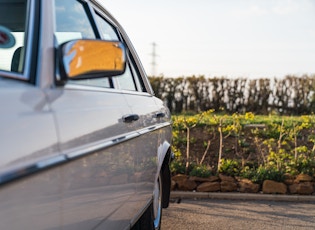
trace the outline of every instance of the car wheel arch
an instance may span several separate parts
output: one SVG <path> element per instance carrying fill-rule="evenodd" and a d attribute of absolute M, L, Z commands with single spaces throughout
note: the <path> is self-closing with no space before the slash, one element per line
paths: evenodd
<path fill-rule="evenodd" d="M 170 194 L 171 188 L 171 173 L 169 164 L 172 158 L 172 153 L 170 145 L 169 147 L 164 158 L 160 171 L 162 178 L 163 193 L 162 194 L 162 206 L 163 208 L 167 208 L 169 205 Z"/>

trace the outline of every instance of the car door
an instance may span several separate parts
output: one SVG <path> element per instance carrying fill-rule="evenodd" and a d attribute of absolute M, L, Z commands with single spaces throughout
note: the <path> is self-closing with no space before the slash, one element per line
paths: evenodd
<path fill-rule="evenodd" d="M 148 80 L 140 62 L 127 36 L 120 27 L 122 36 L 126 43 L 129 44 L 128 57 L 128 63 L 124 77 L 115 77 L 114 80 L 116 85 L 122 92 L 133 115 L 137 116 L 138 119 L 133 122 L 133 129 L 136 129 L 139 134 L 135 146 L 137 163 L 136 172 L 139 175 L 137 179 L 137 194 L 139 194 L 137 204 L 140 207 L 145 205 L 152 197 L 156 200 L 156 194 L 152 194 L 157 192 L 158 179 L 163 163 L 166 158 L 166 154 L 170 147 L 171 134 L 170 113 L 169 111 L 162 101 L 155 97 L 154 96 Z"/>
<path fill-rule="evenodd" d="M 123 90 L 124 96 L 131 109 L 132 114 L 136 114 L 140 118 L 133 124 L 140 134 L 141 134 L 138 139 L 137 150 L 137 167 L 136 171 L 140 176 L 137 181 L 137 193 L 141 194 L 140 199 L 138 204 L 144 205 L 152 196 L 152 192 L 154 191 L 154 187 L 157 183 L 159 173 L 165 157 L 165 153 L 167 152 L 169 145 L 163 146 L 164 140 L 171 140 L 170 136 L 165 136 L 164 128 L 166 128 L 168 135 L 170 132 L 170 114 L 161 101 L 156 98 L 150 93 L 142 91 L 137 91 Z M 132 72 L 134 78 L 141 79 L 137 72 Z M 116 80 L 122 81 L 122 79 L 118 79 Z"/>
<path fill-rule="evenodd" d="M 62 167 L 63 182 L 62 195 L 62 207 L 63 229 L 91 229 L 104 224 L 109 229 L 123 229 L 129 226 L 138 206 L 134 206 L 136 187 L 135 183 L 136 177 L 135 172 L 136 159 L 132 139 L 138 135 L 132 128 L 132 116 L 130 108 L 127 104 L 124 96 L 119 90 L 115 89 L 111 78 L 97 78 L 99 79 L 69 80 L 65 85 L 56 88 L 51 106 L 56 118 L 61 152 L 66 155 L 69 162 Z M 96 39 L 119 40 L 114 27 L 106 21 L 102 22 L 107 25 L 104 31 L 97 29 L 99 25 L 94 22 L 95 18 L 100 17 L 89 4 L 82 1 L 72 0 L 65 1 L 61 0 L 54 0 L 56 26 L 54 34 L 57 48 L 63 42 L 73 39 Z"/>
<path fill-rule="evenodd" d="M 121 90 L 131 110 L 131 114 L 138 118 L 132 122 L 132 128 L 137 130 L 139 137 L 134 140 L 134 151 L 136 151 L 136 167 L 135 171 L 137 175 L 137 201 L 135 205 L 139 207 L 147 206 L 149 202 L 153 201 L 154 217 L 154 223 L 157 227 L 159 218 L 158 209 L 160 208 L 158 204 L 160 195 L 159 184 L 161 174 L 163 174 L 163 206 L 165 209 L 168 205 L 170 188 L 170 176 L 168 160 L 170 159 L 171 124 L 170 119 L 170 112 L 162 101 L 155 97 L 148 79 L 136 53 L 128 37 L 123 28 L 119 26 L 118 29 L 123 40 L 128 46 L 128 63 L 124 77 L 121 76 L 113 78 L 115 86 Z"/>

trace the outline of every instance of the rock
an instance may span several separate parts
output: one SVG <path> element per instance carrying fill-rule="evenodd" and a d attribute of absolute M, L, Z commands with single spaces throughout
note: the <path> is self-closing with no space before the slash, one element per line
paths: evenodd
<path fill-rule="evenodd" d="M 177 184 L 173 187 L 177 187 L 179 190 L 186 191 L 191 191 L 195 189 L 197 185 L 197 183 L 195 181 L 191 180 L 190 181 L 188 175 L 178 174 L 174 176 L 173 175 L 172 180 Z"/>
<path fill-rule="evenodd" d="M 313 177 L 310 176 L 306 174 L 299 174 L 296 178 L 294 182 L 296 183 L 305 182 L 309 182 L 313 181 Z"/>
<path fill-rule="evenodd" d="M 270 194 L 286 194 L 287 190 L 287 185 L 283 183 L 270 180 L 265 180 L 263 183 L 263 187 L 262 189 L 263 193 Z"/>
<path fill-rule="evenodd" d="M 201 184 L 197 187 L 197 191 L 200 192 L 213 192 L 220 191 L 221 185 L 220 187 L 220 182 L 205 182 Z"/>
<path fill-rule="evenodd" d="M 218 176 L 211 176 L 208 178 L 211 182 L 218 181 L 220 180 Z"/>
<path fill-rule="evenodd" d="M 295 177 L 289 174 L 285 174 L 284 177 L 285 177 L 284 182 L 286 185 L 290 185 L 294 184 Z"/>
<path fill-rule="evenodd" d="M 184 180 L 188 179 L 188 176 L 186 176 L 188 175 L 178 174 L 174 176 L 173 175 L 172 180 L 176 181 L 175 182 Z"/>
<path fill-rule="evenodd" d="M 197 183 L 195 181 L 187 179 L 183 180 L 179 180 L 175 183 L 177 183 L 177 187 L 179 190 L 186 191 L 192 191 L 196 189 L 197 185 Z"/>
<path fill-rule="evenodd" d="M 314 191 L 314 187 L 313 183 L 309 182 L 302 182 L 302 183 L 290 185 L 289 188 L 290 193 L 293 194 L 307 195 L 311 195 Z"/>
<path fill-rule="evenodd" d="M 311 182 L 302 182 L 304 183 L 300 183 L 299 186 L 298 190 L 298 194 L 305 195 L 311 195 L 314 191 L 314 184 Z"/>
<path fill-rule="evenodd" d="M 250 183 L 248 184 L 253 183 L 252 181 L 246 178 L 237 178 L 238 183 L 239 182 L 248 183 Z"/>
<path fill-rule="evenodd" d="M 299 184 L 293 184 L 288 186 L 290 194 L 295 194 L 299 193 L 297 192 Z"/>
<path fill-rule="evenodd" d="M 221 181 L 235 182 L 236 181 L 234 177 L 228 176 L 222 175 L 224 174 L 219 174 L 219 177 Z"/>
<path fill-rule="evenodd" d="M 193 180 L 197 182 L 211 182 L 218 181 L 219 179 L 219 177 L 217 176 L 212 176 L 205 178 L 198 177 L 194 176 L 189 177 L 190 180 Z"/>
<path fill-rule="evenodd" d="M 247 179 L 243 179 L 238 183 L 239 185 L 239 191 L 243 193 L 258 193 L 260 189 L 260 185 L 252 182 L 253 181 L 251 181 Z"/>
<path fill-rule="evenodd" d="M 237 183 L 228 181 L 221 181 L 220 186 L 221 184 L 221 192 L 229 192 L 236 191 L 237 189 Z"/>

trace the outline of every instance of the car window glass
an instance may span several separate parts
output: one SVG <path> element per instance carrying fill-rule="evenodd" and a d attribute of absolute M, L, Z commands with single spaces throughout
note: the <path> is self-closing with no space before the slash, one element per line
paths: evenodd
<path fill-rule="evenodd" d="M 120 89 L 127 90 L 136 91 L 137 89 L 134 81 L 133 78 L 132 72 L 131 72 L 129 64 L 127 63 L 125 72 L 123 73 L 125 74 L 116 77 Z"/>
<path fill-rule="evenodd" d="M 116 78 L 119 84 L 121 89 L 127 90 L 131 90 L 136 91 L 146 92 L 143 81 L 139 74 L 137 70 L 137 68 L 132 60 L 131 55 L 132 54 L 129 54 L 129 58 L 128 65 L 124 74 L 120 76 L 117 76 Z"/>
<path fill-rule="evenodd" d="M 108 40 L 113 41 L 120 40 L 119 37 L 117 30 L 108 22 L 96 12 L 96 21 L 101 34 L 102 39 L 104 40 Z M 124 73 L 124 74 L 115 77 L 116 80 L 118 84 L 119 89 L 134 91 L 137 91 L 137 87 L 135 82 L 134 80 L 133 73 L 130 66 L 130 62 L 128 61 L 127 62 L 126 69 Z"/>
<path fill-rule="evenodd" d="M 74 0 L 55 0 L 55 6 L 56 30 L 54 35 L 56 40 L 57 45 L 73 39 L 96 39 L 96 34 L 95 34 L 89 17 L 88 16 L 85 6 L 80 1 Z M 72 84 L 91 86 L 103 87 L 107 88 L 111 86 L 108 78 L 99 78 L 97 79 L 73 80 L 67 81 Z"/>
<path fill-rule="evenodd" d="M 134 63 L 132 62 L 130 63 L 132 63 L 131 67 L 133 74 L 134 72 L 134 76 L 135 84 L 136 84 L 139 91 L 143 92 L 147 92 L 146 88 L 145 87 L 144 83 Z"/>
<path fill-rule="evenodd" d="M 116 31 L 113 27 L 112 25 L 111 25 L 104 19 L 98 14 L 96 12 L 96 20 L 99 26 L 99 28 L 101 35 L 104 40 L 115 41 L 119 41 L 119 39 Z"/>
<path fill-rule="evenodd" d="M 55 36 L 57 43 L 57 45 L 70 40 L 77 39 L 95 39 L 96 37 L 92 26 L 88 16 L 85 10 L 85 6 L 77 0 L 55 0 L 55 17 L 56 21 Z"/>
<path fill-rule="evenodd" d="M 24 36 L 26 33 L 26 18 L 27 0 L 10 2 L 12 1 L 1 1 L 0 6 L 0 70 L 10 71 L 15 72 L 22 73 L 24 68 L 25 41 Z"/>

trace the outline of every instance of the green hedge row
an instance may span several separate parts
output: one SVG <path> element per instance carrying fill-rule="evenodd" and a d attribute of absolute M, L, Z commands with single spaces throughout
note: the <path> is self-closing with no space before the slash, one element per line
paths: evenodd
<path fill-rule="evenodd" d="M 176 78 L 158 77 L 150 77 L 150 81 L 157 97 L 165 101 L 172 113 L 180 113 L 190 111 L 196 112 L 205 111 L 212 109 L 216 111 L 223 110 L 229 114 L 238 113 L 252 112 L 256 114 L 269 114 L 271 113 L 285 115 L 295 115 L 310 114 L 315 112 L 315 75 L 305 75 L 301 77 L 293 76 L 287 76 L 282 79 L 251 79 L 241 78 L 237 79 L 225 78 L 206 78 L 203 76 L 180 77 Z"/>

